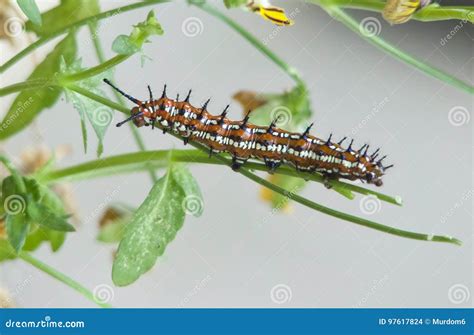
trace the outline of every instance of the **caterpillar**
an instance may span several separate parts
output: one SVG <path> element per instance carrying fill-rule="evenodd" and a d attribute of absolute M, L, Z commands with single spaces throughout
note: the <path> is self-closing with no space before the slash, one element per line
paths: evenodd
<path fill-rule="evenodd" d="M 210 99 L 205 102 L 200 108 L 195 107 L 190 104 L 191 89 L 184 101 L 179 101 L 179 94 L 175 100 L 166 97 L 166 84 L 160 99 L 154 99 L 150 86 L 148 86 L 149 100 L 145 101 L 138 100 L 119 89 L 108 80 L 104 78 L 104 82 L 138 106 L 131 108 L 130 117 L 116 124 L 117 128 L 127 122 L 132 121 L 137 127 L 148 126 L 154 127 L 159 124 L 164 133 L 170 131 L 181 136 L 186 144 L 191 141 L 202 144 L 209 149 L 209 154 L 224 152 L 232 154 L 232 169 L 237 170 L 250 158 L 263 161 L 271 173 L 282 164 L 292 165 L 299 171 L 314 173 L 319 172 L 324 176 L 326 181 L 341 178 L 351 180 L 359 180 L 378 186 L 382 186 L 382 177 L 387 169 L 394 165 L 383 166 L 382 162 L 386 156 L 377 159 L 379 155 L 379 148 L 369 155 L 369 145 L 365 144 L 357 150 L 353 148 L 353 139 L 345 149 L 342 145 L 347 136 L 336 142 L 332 142 L 332 133 L 326 141 L 309 134 L 313 124 L 307 127 L 303 133 L 290 132 L 276 127 L 277 120 L 274 120 L 267 128 L 249 123 L 249 112 L 241 121 L 234 121 L 227 118 L 229 104 L 220 115 L 211 115 L 207 109 Z"/>

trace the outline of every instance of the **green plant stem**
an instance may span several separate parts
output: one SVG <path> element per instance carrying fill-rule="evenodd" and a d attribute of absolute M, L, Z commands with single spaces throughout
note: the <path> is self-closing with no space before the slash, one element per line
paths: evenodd
<path fill-rule="evenodd" d="M 474 6 L 428 6 L 414 13 L 411 19 L 426 22 L 445 20 L 467 20 L 469 13 L 474 10 Z M 376 12 L 381 12 L 385 6 L 386 1 L 372 0 L 326 0 L 325 4 L 342 8 L 366 10 Z M 474 22 L 471 18 L 470 22 Z"/>
<path fill-rule="evenodd" d="M 105 308 L 110 308 L 111 305 L 97 301 L 94 297 L 93 293 L 74 280 L 69 277 L 46 264 L 35 258 L 30 254 L 24 251 L 20 251 L 19 256 L 21 259 L 28 263 L 47 274 L 60 281 L 71 288 L 75 290 L 81 294 L 85 297 L 99 306 Z"/>
<path fill-rule="evenodd" d="M 42 45 L 55 38 L 70 31 L 78 28 L 91 22 L 95 22 L 103 19 L 143 7 L 149 6 L 155 4 L 169 2 L 169 0 L 147 0 L 147 1 L 135 3 L 130 5 L 120 7 L 92 16 L 83 19 L 66 26 L 54 32 L 42 37 L 22 50 L 9 60 L 3 64 L 0 68 L 0 73 L 4 72 L 28 54 Z"/>
<path fill-rule="evenodd" d="M 0 161 L 7 169 L 11 174 L 11 175 L 15 181 L 16 186 L 18 187 L 20 192 L 26 194 L 27 191 L 26 186 L 23 179 L 20 175 L 17 170 L 8 158 L 3 155 L 0 155 Z"/>
<path fill-rule="evenodd" d="M 99 37 L 96 32 L 96 28 L 95 25 L 89 24 L 89 30 L 91 34 L 91 38 L 93 42 L 94 48 L 96 52 L 97 57 L 100 63 L 104 63 L 105 58 L 102 46 L 100 42 Z M 133 123 L 129 123 L 129 128 L 131 131 L 135 141 L 140 151 L 147 151 L 143 140 L 138 130 Z M 112 90 L 114 95 L 117 102 L 123 105 L 126 103 L 123 98 L 116 90 Z M 148 169 L 150 177 L 154 184 L 158 179 L 156 173 L 152 167 L 149 167 Z M 112 77 L 108 79 L 114 79 Z"/>
<path fill-rule="evenodd" d="M 141 170 L 145 169 L 147 162 L 155 168 L 166 167 L 170 150 L 159 150 L 157 151 L 146 151 L 119 155 L 91 161 L 66 168 L 52 171 L 38 177 L 39 180 L 46 183 L 57 182 L 61 180 L 78 180 L 127 172 Z M 227 156 L 225 163 L 213 157 L 209 158 L 208 154 L 205 153 L 200 150 L 179 150 L 173 149 L 173 161 L 190 163 L 227 165 L 231 163 Z M 364 195 L 372 195 L 385 202 L 401 206 L 400 197 L 394 197 L 355 185 L 336 180 L 331 180 L 330 183 L 333 187 L 338 187 Z M 324 183 L 324 179 L 320 174 L 299 172 L 288 166 L 282 166 L 275 170 L 275 174 L 279 174 L 302 178 L 320 183 Z M 245 166 L 250 170 L 265 171 L 269 171 L 265 164 L 248 161 Z"/>
<path fill-rule="evenodd" d="M 458 245 L 463 243 L 459 240 L 450 236 L 430 235 L 402 230 L 384 225 L 349 214 L 343 213 L 316 203 L 309 200 L 296 194 L 286 190 L 252 173 L 245 168 L 238 171 L 243 175 L 250 179 L 271 190 L 280 194 L 286 195 L 289 199 L 293 200 L 305 206 L 328 215 L 366 227 L 397 236 L 406 238 L 426 241 L 443 242 Z"/>
<path fill-rule="evenodd" d="M 96 76 L 119 64 L 128 59 L 131 55 L 117 55 L 106 61 L 101 61 L 99 65 L 89 68 L 86 70 L 69 75 L 61 77 L 61 81 L 69 82 L 73 82 L 82 80 L 86 79 L 90 77 Z"/>
<path fill-rule="evenodd" d="M 51 79 L 31 79 L 33 80 L 29 80 L 22 82 L 17 83 L 1 88 L 0 89 L 0 97 L 8 95 L 16 92 L 30 90 L 35 89 L 40 87 L 51 86 L 56 86 L 57 84 L 55 80 Z"/>
<path fill-rule="evenodd" d="M 238 170 L 240 173 L 267 188 L 301 204 L 326 214 L 373 229 L 394 235 L 407 238 L 427 241 L 444 242 L 456 244 L 460 244 L 460 240 L 447 236 L 431 235 L 411 232 L 386 226 L 378 223 L 332 209 L 316 203 L 283 189 L 278 186 L 263 179 L 250 172 L 250 170 L 259 170 L 266 171 L 266 167 L 262 164 L 248 162 L 245 167 Z M 134 171 L 139 161 L 152 161 L 161 163 L 160 167 L 166 167 L 169 161 L 169 150 L 163 151 L 143 152 L 121 155 L 85 163 L 65 169 L 53 171 L 43 176 L 42 182 L 53 182 L 73 176 L 89 178 L 94 174 L 97 176 L 102 173 L 96 169 L 109 169 L 114 166 L 125 165 L 130 164 L 131 170 Z M 173 150 L 173 161 L 196 163 L 203 163 L 218 164 L 230 166 L 231 160 L 220 155 L 215 155 L 210 159 L 205 153 L 195 150 Z M 298 173 L 290 173 L 288 169 L 288 175 L 298 176 Z M 356 185 L 346 184 L 350 188 Z M 198 147 L 200 145 L 189 143 Z M 275 173 L 281 173 L 278 169 Z M 110 175 L 109 170 L 106 175 Z"/>
<path fill-rule="evenodd" d="M 295 68 L 291 67 L 268 48 L 262 43 L 256 37 L 249 33 L 246 29 L 219 11 L 214 7 L 210 5 L 206 2 L 196 1 L 190 1 L 190 3 L 196 6 L 211 15 L 219 19 L 233 29 L 243 37 L 258 50 L 261 52 L 271 60 L 284 71 L 298 84 L 306 88 L 305 84 Z"/>
<path fill-rule="evenodd" d="M 474 87 L 463 81 L 417 59 L 392 45 L 375 35 L 365 34 L 361 32 L 359 23 L 341 9 L 335 6 L 331 5 L 329 1 L 319 0 L 309 0 L 309 1 L 322 7 L 330 16 L 344 24 L 344 25 L 364 39 L 375 46 L 381 49 L 396 59 L 414 67 L 424 73 L 451 85 L 470 94 L 474 94 Z"/>

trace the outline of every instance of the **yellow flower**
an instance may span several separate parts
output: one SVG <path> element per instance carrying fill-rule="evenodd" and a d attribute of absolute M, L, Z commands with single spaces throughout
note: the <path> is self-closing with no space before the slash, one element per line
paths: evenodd
<path fill-rule="evenodd" d="M 382 14 L 386 21 L 392 24 L 399 24 L 407 22 L 416 11 L 425 6 L 429 4 L 432 0 L 388 0 L 382 12 Z"/>
<path fill-rule="evenodd" d="M 281 8 L 272 5 L 267 1 L 261 0 L 259 1 L 249 1 L 247 7 L 254 12 L 260 14 L 264 19 L 268 20 L 277 25 L 282 26 L 288 26 L 293 24 L 293 21 L 286 16 L 285 11 Z"/>

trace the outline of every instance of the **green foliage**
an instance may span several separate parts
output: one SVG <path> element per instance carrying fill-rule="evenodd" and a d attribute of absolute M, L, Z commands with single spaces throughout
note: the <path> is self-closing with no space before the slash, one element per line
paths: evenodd
<path fill-rule="evenodd" d="M 309 99 L 306 88 L 300 85 L 296 85 L 294 88 L 287 92 L 275 94 L 262 94 L 258 96 L 267 102 L 250 113 L 250 121 L 254 123 L 262 126 L 270 124 L 276 118 L 281 118 L 277 125 L 281 124 L 286 129 L 293 131 L 298 131 L 302 128 L 300 127 L 309 125 L 309 119 L 312 115 Z"/>
<path fill-rule="evenodd" d="M 42 20 L 43 24 L 39 26 L 31 23 L 27 22 L 26 26 L 27 30 L 33 31 L 39 36 L 46 36 L 74 22 L 94 15 L 100 12 L 99 4 L 97 0 L 61 0 L 59 5 L 42 14 Z"/>
<path fill-rule="evenodd" d="M 245 0 L 224 0 L 224 3 L 227 8 L 240 7 L 245 5 L 249 1 Z"/>
<path fill-rule="evenodd" d="M 60 89 L 46 85 L 32 90 L 24 90 L 16 97 L 0 125 L 0 140 L 8 138 L 23 129 L 28 125 L 45 109 L 54 105 L 60 95 Z M 34 70 L 28 79 L 32 81 L 40 79 L 42 80 L 47 79 L 53 82 L 59 70 L 60 59 L 64 58 L 66 62 L 71 62 L 75 58 L 77 45 L 73 35 L 69 35 L 60 42 Z"/>
<path fill-rule="evenodd" d="M 126 55 L 130 55 L 141 51 L 143 44 L 149 42 L 148 39 L 150 36 L 157 35 L 162 35 L 163 31 L 161 26 L 157 20 L 153 11 L 150 11 L 148 15 L 146 20 L 142 22 L 135 25 L 130 35 L 119 35 L 114 41 L 112 45 L 112 50 L 119 54 Z"/>
<path fill-rule="evenodd" d="M 87 134 L 86 119 L 91 124 L 98 139 L 97 155 L 100 156 L 103 151 L 103 139 L 108 128 L 113 119 L 113 113 L 111 109 L 98 102 L 84 96 L 66 87 L 65 90 L 67 100 L 72 103 L 75 109 L 79 112 L 83 137 L 84 150 L 87 151 Z M 102 89 L 103 85 L 102 78 L 108 74 L 101 74 L 100 76 L 90 77 L 84 80 L 77 82 L 76 85 L 102 97 L 106 96 L 105 92 Z M 61 62 L 61 71 L 63 75 L 66 75 L 78 72 L 82 70 L 81 64 L 81 60 L 76 60 L 71 65 L 67 66 L 65 62 Z"/>
<path fill-rule="evenodd" d="M 50 189 L 31 178 L 20 177 L 19 179 L 13 175 L 5 178 L 2 182 L 2 202 L 4 210 L 4 218 L 8 241 L 16 253 L 23 249 L 28 250 L 33 250 L 39 246 L 43 241 L 50 241 L 53 251 L 57 250 L 63 242 L 65 237 L 64 232 L 74 231 L 74 227 L 67 222 L 67 217 L 64 213 L 64 209 L 60 200 Z M 8 254 L 9 249 L 5 247 L 4 251 Z M 0 254 L 0 260 L 4 259 Z"/>
<path fill-rule="evenodd" d="M 35 2 L 35 0 L 17 0 L 17 2 L 19 6 L 23 12 L 33 24 L 37 26 L 41 26 L 42 25 L 42 21 L 41 14 Z"/>
<path fill-rule="evenodd" d="M 24 245 L 30 224 L 28 217 L 25 213 L 20 213 L 16 214 L 10 214 L 6 216 L 5 225 L 6 223 L 6 231 L 8 236 L 8 240 L 15 251 L 18 253 Z"/>
<path fill-rule="evenodd" d="M 170 164 L 166 174 L 156 182 L 145 200 L 135 213 L 126 228 L 124 236 L 119 246 L 112 272 L 112 278 L 114 283 L 119 286 L 125 286 L 134 282 L 143 274 L 152 268 L 159 256 L 163 254 L 166 247 L 174 238 L 176 234 L 183 224 L 185 217 L 185 206 L 186 198 L 193 197 L 200 198 L 200 191 L 193 186 L 189 188 L 190 175 L 182 165 Z M 190 183 L 197 185 L 194 181 Z"/>

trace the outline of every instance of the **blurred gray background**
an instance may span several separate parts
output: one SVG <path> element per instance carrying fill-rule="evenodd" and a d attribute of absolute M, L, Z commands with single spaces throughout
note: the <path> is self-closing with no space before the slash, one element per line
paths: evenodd
<path fill-rule="evenodd" d="M 327 206 L 396 227 L 418 232 L 453 235 L 465 242 L 460 246 L 410 240 L 388 235 L 327 216 L 296 204 L 290 214 L 274 213 L 259 197 L 259 186 L 226 168 L 199 164 L 191 167 L 205 197 L 205 211 L 201 218 L 186 217 L 185 225 L 152 270 L 129 287 L 116 289 L 111 282 L 112 254 L 116 247 L 96 242 L 97 219 L 106 203 L 119 201 L 138 206 L 151 188 L 148 174 L 139 173 L 72 183 L 82 221 L 76 233 L 70 234 L 60 252 L 52 254 L 48 246 L 41 247 L 34 255 L 92 289 L 104 290 L 115 307 L 464 307 L 472 305 L 473 283 L 472 222 L 472 96 L 427 76 L 374 48 L 316 6 L 296 1 L 274 2 L 295 13 L 295 26 L 280 29 L 252 14 L 238 10 L 227 10 L 217 1 L 219 7 L 270 47 L 277 54 L 300 72 L 310 91 L 315 123 L 313 134 L 326 138 L 332 131 L 337 137 L 354 136 L 358 145 L 366 141 L 375 146 L 380 146 L 395 166 L 385 177 L 382 192 L 403 197 L 404 207 L 381 203 L 373 213 L 363 214 L 363 196 L 350 201 L 316 183 L 309 183 L 302 195 Z M 199 104 L 211 97 L 210 112 L 219 113 L 236 91 L 243 89 L 277 93 L 292 87 L 292 80 L 235 32 L 213 17 L 182 2 L 152 6 L 166 32 L 145 47 L 145 53 L 154 59 L 141 67 L 138 55 L 116 68 L 115 79 L 120 88 L 139 98 L 147 97 L 146 84 L 150 84 L 158 94 L 166 82 L 171 96 L 193 88 L 192 103 Z M 403 50 L 472 84 L 473 78 L 473 28 L 465 23 L 446 44 L 441 42 L 460 22 L 455 21 L 432 23 L 410 22 L 400 26 L 389 26 L 377 13 L 350 11 L 356 18 L 373 17 L 379 22 L 379 35 Z M 0 283 L 21 307 L 94 307 L 92 303 L 67 287 L 21 261 L 1 263 Z M 64 167 L 95 158 L 95 139 L 91 128 L 88 154 L 83 153 L 78 113 L 64 99 L 39 117 L 37 124 L 48 147 L 70 144 L 74 152 L 60 163 Z M 116 16 L 101 25 L 100 34 L 107 56 L 113 56 L 110 46 L 116 35 L 129 33 L 132 24 L 143 21 L 151 6 Z M 104 157 L 137 150 L 128 128 L 110 127 L 106 136 Z M 140 129 L 149 149 L 183 148 L 181 142 L 158 131 Z M 24 148 L 35 145 L 36 132 L 28 129 L 10 140 L 4 148 L 12 155 L 18 155 Z M 87 29 L 82 29 L 79 35 L 79 52 L 84 64 L 90 66 L 97 63 Z M 2 86 L 25 79 L 32 66 L 26 59 L 1 77 Z M 192 17 L 198 24 L 198 33 L 184 34 L 183 22 Z M 2 43 L 2 63 L 13 55 L 26 41 L 20 41 L 17 50 Z M 241 118 L 241 107 L 232 100 L 231 117 Z M 104 9 L 126 4 L 118 1 L 103 1 Z M 12 97 L 2 98 L 2 114 L 8 108 Z M 56 2 L 38 1 L 43 9 L 51 7 Z M 114 123 L 124 117 L 117 112 Z M 46 45 L 37 57 L 49 49 Z"/>

